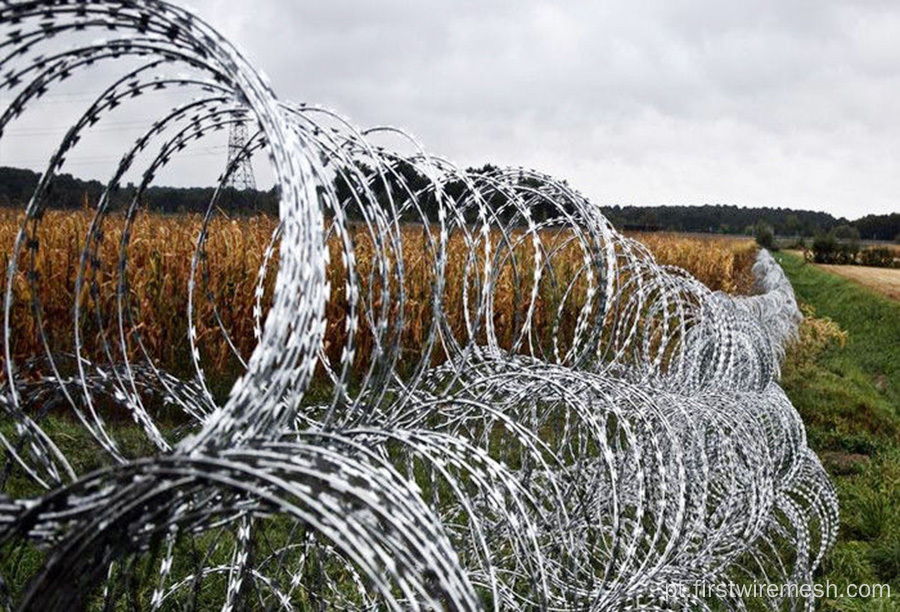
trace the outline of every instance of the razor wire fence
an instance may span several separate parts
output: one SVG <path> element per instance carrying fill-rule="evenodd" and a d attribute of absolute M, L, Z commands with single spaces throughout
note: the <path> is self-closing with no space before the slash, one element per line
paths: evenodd
<path fill-rule="evenodd" d="M 4 605 L 28 610 L 85 607 L 209 608 L 668 609 L 745 608 L 740 597 L 718 601 L 664 585 L 743 581 L 808 583 L 836 537 L 838 510 L 834 488 L 806 441 L 803 423 L 777 383 L 783 348 L 801 318 L 789 282 L 767 251 L 755 263 L 759 294 L 738 298 L 711 291 L 682 270 L 659 265 L 644 246 L 617 233 L 594 205 L 563 181 L 524 167 L 471 172 L 426 151 L 414 138 L 392 127 L 361 129 L 333 110 L 279 101 L 268 82 L 226 40 L 191 12 L 161 1 L 54 2 L 7 0 L 1 3 L 3 87 L 12 99 L 0 118 L 0 131 L 71 79 L 104 78 L 104 89 L 63 135 L 25 211 L 10 251 L 4 298 L 3 495 L 0 499 L 0 549 L 9 569 L 0 579 Z M 190 258 L 184 343 L 194 370 L 188 379 L 168 373 L 142 336 L 145 309 L 129 289 L 146 270 L 133 264 L 132 228 L 143 211 L 141 195 L 168 166 L 188 160 L 191 148 L 236 123 L 249 125 L 247 144 L 220 177 Z M 95 125 L 169 89 L 190 94 L 155 118 L 120 158 L 83 237 L 66 338 L 50 337 L 40 294 L 47 263 L 40 250 L 54 180 Z M 238 349 L 219 313 L 228 306 L 208 288 L 215 273 L 206 249 L 230 175 L 244 158 L 265 152 L 280 194 L 279 221 L 261 259 L 253 300 L 257 344 L 249 356 Z M 197 314 L 205 307 L 216 322 L 213 335 L 231 348 L 242 372 L 223 400 L 213 391 Z M 46 421 L 59 413 L 75 419 L 107 460 L 103 468 L 82 474 Z M 155 452 L 131 457 L 107 417 L 111 405 L 130 417 Z M 188 421 L 175 435 L 160 422 L 149 395 L 161 396 Z M 19 336 L 35 333 L 42 348 L 25 361 L 14 357 Z M 35 325 L 27 331 L 11 325 L 11 313 L 25 301 Z M 141 177 L 125 202 L 115 193 L 129 172 Z M 797 597 L 769 602 L 777 608 L 810 608 L 813 601 Z M 22 480 L 45 491 L 37 496 L 16 494 Z M 309 393 L 316 376 L 327 384 Z M 112 226 L 119 244 L 107 247 Z"/>

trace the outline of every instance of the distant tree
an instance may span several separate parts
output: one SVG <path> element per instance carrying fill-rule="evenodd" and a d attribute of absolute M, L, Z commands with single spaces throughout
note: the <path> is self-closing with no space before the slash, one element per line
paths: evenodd
<path fill-rule="evenodd" d="M 789 235 L 794 236 L 800 232 L 801 226 L 799 219 L 796 214 L 789 214 L 785 219 L 785 227 L 786 231 Z"/>
<path fill-rule="evenodd" d="M 756 223 L 754 227 L 754 236 L 756 241 L 759 246 L 770 251 L 777 251 L 777 246 L 774 232 L 771 225 L 761 220 Z"/>
<path fill-rule="evenodd" d="M 866 239 L 875 240 L 889 240 L 893 239 L 900 234 L 900 213 L 894 213 L 886 215 L 867 215 L 853 222 L 853 226 L 859 229 L 861 236 Z"/>
<path fill-rule="evenodd" d="M 834 229 L 834 235 L 838 240 L 859 241 L 860 237 L 860 233 L 858 229 L 847 224 L 841 224 Z"/>
<path fill-rule="evenodd" d="M 654 228 L 659 226 L 659 216 L 655 210 L 650 210 L 642 214 L 638 221 L 639 225 L 641 225 L 647 228 Z"/>

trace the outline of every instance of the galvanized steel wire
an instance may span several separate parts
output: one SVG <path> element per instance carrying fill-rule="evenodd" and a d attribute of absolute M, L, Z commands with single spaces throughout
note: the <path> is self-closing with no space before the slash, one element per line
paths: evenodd
<path fill-rule="evenodd" d="M 284 102 L 245 58 L 201 19 L 171 3 L 149 0 L 72 2 L 0 1 L 2 83 L 12 100 L 0 118 L 1 131 L 68 79 L 109 78 L 108 85 L 63 136 L 28 204 L 9 258 L 4 304 L 3 446 L 7 454 L 0 508 L 0 544 L 6 558 L 41 554 L 20 593 L 10 588 L 12 576 L 0 576 L 0 596 L 7 607 L 54 610 L 83 606 L 240 608 L 647 609 L 744 609 L 741 598 L 703 599 L 690 589 L 698 582 L 809 582 L 837 535 L 838 507 L 833 486 L 806 441 L 803 423 L 777 383 L 780 361 L 801 317 L 790 284 L 773 258 L 763 250 L 754 268 L 759 294 L 739 298 L 711 291 L 682 270 L 659 265 L 642 245 L 619 234 L 594 205 L 563 181 L 523 167 L 473 172 L 427 152 L 415 139 L 394 128 L 361 129 L 330 109 Z M 205 289 L 212 274 L 205 247 L 232 164 L 209 205 L 191 264 L 187 339 L 195 374 L 186 380 L 165 372 L 141 339 L 141 310 L 133 303 L 130 228 L 142 212 L 141 195 L 167 166 L 189 157 L 190 146 L 237 122 L 250 126 L 245 155 L 266 151 L 280 195 L 279 221 L 258 274 L 255 315 L 258 343 L 251 356 L 240 355 L 219 318 L 219 329 L 244 370 L 223 401 L 212 389 L 196 324 L 198 304 L 217 298 Z M 161 89 L 193 94 L 150 123 L 113 172 L 82 245 L 68 352 L 46 335 L 40 298 L 42 218 L 53 201 L 49 189 L 91 127 Z M 109 467 L 82 474 L 45 423 L 49 415 L 66 415 L 88 431 Z M 31 288 L 29 305 L 45 350 L 24 361 L 13 358 L 18 330 L 9 324 L 22 274 Z M 131 417 L 155 452 L 129 457 L 105 415 L 112 405 Z M 426 295 L 411 295 L 410 226 L 417 227 L 418 272 L 428 279 Z M 176 408 L 188 424 L 174 431 L 159 424 L 150 397 Z M 116 262 L 99 256 L 106 225 L 124 226 Z M 142 178 L 132 199 L 121 205 L 114 196 L 125 174 L 137 170 Z M 810 608 L 814 601 L 797 596 L 770 602 L 775 608 Z M 16 476 L 46 490 L 39 497 L 16 495 Z M 328 334 L 330 311 L 344 312 L 341 333 Z M 425 316 L 424 336 L 409 340 L 410 320 Z M 511 294 L 516 306 L 511 321 L 496 305 Z M 103 321 L 108 303 L 115 303 L 115 322 Z M 97 282 L 101 273 L 115 275 L 114 285 Z M 314 376 L 328 382 L 310 395 Z M 105 65 L 126 66 L 110 78 Z"/>

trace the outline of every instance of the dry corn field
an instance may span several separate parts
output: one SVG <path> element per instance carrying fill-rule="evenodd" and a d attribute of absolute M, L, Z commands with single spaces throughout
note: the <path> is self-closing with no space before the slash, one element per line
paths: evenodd
<path fill-rule="evenodd" d="M 644 233 L 631 236 L 648 247 L 658 262 L 683 268 L 696 278 L 712 289 L 734 294 L 748 294 L 752 288 L 753 280 L 751 268 L 755 258 L 757 249 L 754 241 L 749 238 L 740 238 L 693 235 L 682 235 L 671 233 Z"/>
<path fill-rule="evenodd" d="M 195 248 L 204 223 L 201 215 L 140 215 L 128 230 L 128 276 L 119 275 L 122 237 L 128 223 L 124 217 L 111 216 L 105 223 L 102 242 L 88 249 L 89 255 L 81 260 L 94 213 L 83 210 L 73 212 L 49 211 L 41 221 L 34 264 L 37 274 L 32 285 L 21 271 L 15 279 L 11 350 L 17 363 L 49 351 L 56 355 L 74 355 L 72 305 L 80 292 L 83 356 L 101 362 L 119 361 L 123 355 L 104 355 L 105 345 L 119 351 L 123 338 L 132 359 L 143 352 L 159 367 L 179 377 L 189 377 L 193 369 L 186 314 L 192 298 L 199 359 L 210 378 L 220 377 L 222 390 L 227 388 L 256 344 L 256 329 L 271 297 L 277 266 L 276 248 L 261 280 L 259 270 L 272 243 L 278 220 L 264 216 L 210 220 L 204 249 L 195 258 Z M 755 248 L 751 240 L 657 234 L 634 236 L 649 247 L 659 262 L 683 268 L 714 290 L 741 294 L 750 291 Z M 410 225 L 401 229 L 404 273 L 404 324 L 398 334 L 404 352 L 414 358 L 428 334 L 433 292 L 433 249 L 424 227 Z M 577 306 L 587 290 L 587 282 L 575 282 L 566 292 L 566 280 L 578 277 L 583 255 L 574 242 L 561 237 L 547 243 L 559 245 L 549 274 L 545 274 L 537 290 L 539 297 L 531 317 L 535 335 L 543 335 L 547 325 L 558 325 L 562 338 L 573 335 L 578 317 Z M 501 347 L 511 345 L 526 316 L 527 297 L 533 290 L 533 257 L 525 240 L 512 250 L 521 252 L 515 266 L 499 264 L 493 306 L 493 326 Z M 472 271 L 481 263 L 464 260 L 468 251 L 462 237 L 450 236 L 447 248 L 447 280 L 443 296 L 451 336 L 465 334 L 465 303 L 477 289 L 471 286 Z M 348 336 L 348 300 L 344 294 L 345 250 L 336 236 L 329 237 L 331 297 L 327 307 L 326 357 L 336 364 Z M 358 228 L 351 237 L 356 268 L 370 312 L 381 312 L 388 322 L 398 305 L 379 303 L 379 272 L 368 265 L 374 245 L 368 233 Z M 17 211 L 0 211 L 0 239 L 5 253 L 11 252 L 22 217 Z M 357 336 L 356 366 L 364 366 L 373 349 L 370 333 Z M 127 296 L 126 316 L 119 318 L 118 295 Z M 357 314 L 359 329 L 380 324 Z M 87 270 L 83 287 L 75 287 L 80 266 Z M 188 291 L 195 259 L 193 298 Z M 42 318 L 46 339 L 40 337 L 38 317 Z M 22 248 L 26 261 L 33 255 Z"/>

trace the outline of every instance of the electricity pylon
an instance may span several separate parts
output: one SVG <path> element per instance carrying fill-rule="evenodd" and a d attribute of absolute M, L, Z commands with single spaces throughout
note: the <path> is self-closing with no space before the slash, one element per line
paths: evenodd
<path fill-rule="evenodd" d="M 239 162 L 226 183 L 226 187 L 232 187 L 238 190 L 256 189 L 256 185 L 250 158 L 245 156 Z M 228 147 L 228 163 L 226 168 L 230 168 L 235 159 L 238 157 L 246 145 L 248 140 L 248 129 L 246 123 L 233 123 L 230 129 Z"/>

